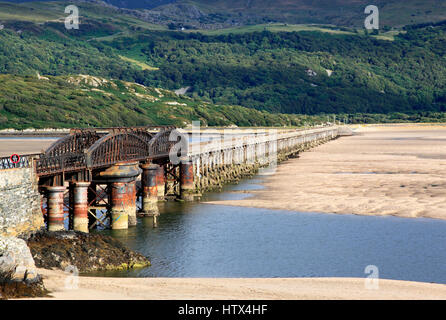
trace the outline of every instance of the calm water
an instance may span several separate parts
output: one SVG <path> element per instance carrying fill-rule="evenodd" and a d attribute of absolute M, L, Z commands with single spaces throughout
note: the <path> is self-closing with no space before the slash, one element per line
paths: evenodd
<path fill-rule="evenodd" d="M 136 271 L 98 274 L 111 276 L 154 277 L 365 277 L 364 268 L 369 265 L 377 265 L 381 278 L 442 283 L 446 283 L 446 221 L 427 219 L 408 219 L 392 217 L 375 217 L 309 213 L 198 204 L 166 203 L 161 209 L 158 228 L 153 228 L 152 218 L 141 218 L 137 227 L 118 232 L 100 231 L 120 239 L 130 247 L 146 255 L 151 259 L 152 267 Z M 207 195 L 206 199 L 238 199 L 248 195 L 231 191 L 259 189 L 257 178 L 238 185 L 226 188 L 224 193 Z"/>

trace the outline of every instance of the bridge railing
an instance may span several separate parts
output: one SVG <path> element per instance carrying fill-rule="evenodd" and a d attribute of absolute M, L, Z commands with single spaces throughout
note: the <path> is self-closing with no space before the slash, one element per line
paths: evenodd
<path fill-rule="evenodd" d="M 278 133 L 274 131 L 263 131 L 258 134 L 242 134 L 239 136 L 235 135 L 228 139 L 214 139 L 210 141 L 194 143 L 190 144 L 188 155 L 191 156 L 195 156 L 202 154 L 243 147 L 244 146 L 254 145 L 273 142 L 277 142 L 279 145 L 281 141 L 293 138 L 302 138 L 303 143 L 307 138 L 324 133 L 337 135 L 338 127 L 323 127 L 325 128 L 320 128 L 305 130 L 298 130 L 290 132 L 284 132 Z"/>
<path fill-rule="evenodd" d="M 86 167 L 86 154 L 69 154 L 67 155 L 55 156 L 49 157 L 43 156 L 35 160 L 36 174 L 43 176 L 46 174 L 50 175 L 56 172 L 75 171 Z"/>
<path fill-rule="evenodd" d="M 33 159 L 37 159 L 40 155 L 41 154 L 28 154 L 26 155 L 21 155 L 19 160 L 16 164 L 12 161 L 10 156 L 8 157 L 1 157 L 0 160 L 0 170 L 12 169 L 17 168 L 30 168 L 32 165 L 32 161 Z"/>

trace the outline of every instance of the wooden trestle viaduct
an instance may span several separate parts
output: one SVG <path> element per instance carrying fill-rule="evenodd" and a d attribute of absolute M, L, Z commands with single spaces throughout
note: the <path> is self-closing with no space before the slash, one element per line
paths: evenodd
<path fill-rule="evenodd" d="M 189 146 L 183 141 L 189 141 L 187 136 L 171 126 L 150 126 L 146 127 L 114 128 L 72 129 L 70 134 L 58 140 L 42 154 L 22 155 L 18 163 L 14 163 L 8 158 L 0 158 L 0 169 L 33 167 L 38 182 L 39 190 L 42 195 L 42 209 L 49 231 L 65 230 L 65 218 L 68 214 L 69 229 L 86 232 L 99 226 L 124 229 L 137 224 L 137 215 L 154 217 L 155 225 L 158 214 L 158 201 L 173 199 L 192 200 L 202 192 L 220 186 L 224 183 L 240 179 L 262 167 L 337 137 L 338 127 L 326 127 L 308 130 L 287 130 L 272 134 L 240 135 L 216 142 L 197 142 Z M 181 160 L 172 162 L 172 155 Z M 182 140 L 182 151 L 177 147 Z"/>

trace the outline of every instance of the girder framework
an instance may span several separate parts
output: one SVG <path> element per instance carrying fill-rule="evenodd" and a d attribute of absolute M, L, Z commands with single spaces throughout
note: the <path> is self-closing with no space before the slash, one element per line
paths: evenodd
<path fill-rule="evenodd" d="M 156 127 L 110 128 L 86 129 L 73 129 L 69 135 L 57 141 L 35 160 L 36 172 L 39 177 L 49 177 L 60 176 L 63 182 L 66 174 L 81 173 L 83 176 L 88 178 L 93 170 L 107 167 L 120 162 L 130 162 L 164 158 L 169 156 L 169 152 L 176 142 L 168 140 L 175 128 L 171 126 L 163 127 L 157 126 Z M 5 167 L 12 165 L 5 163 Z"/>

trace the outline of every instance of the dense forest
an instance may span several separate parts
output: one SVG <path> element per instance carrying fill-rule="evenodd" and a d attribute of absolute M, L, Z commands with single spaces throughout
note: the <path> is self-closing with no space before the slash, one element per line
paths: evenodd
<path fill-rule="evenodd" d="M 370 36 L 352 35 L 335 35 L 319 32 L 260 32 L 211 36 L 200 34 L 153 32 L 135 37 L 127 37 L 95 44 L 99 49 L 104 50 L 109 47 L 158 67 L 159 71 L 147 73 L 134 81 L 162 86 L 171 89 L 190 86 L 190 94 L 221 104 L 234 104 L 274 112 L 311 114 L 326 113 L 375 113 L 427 111 L 445 111 L 446 61 L 443 56 L 445 52 L 445 26 L 439 25 L 434 27 L 413 28 L 397 36 L 394 41 L 379 40 Z"/>

